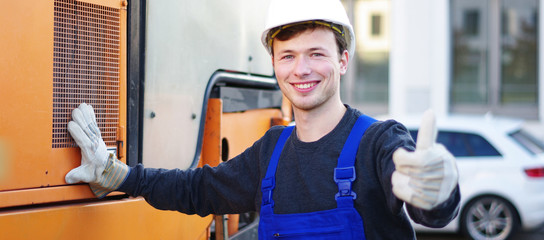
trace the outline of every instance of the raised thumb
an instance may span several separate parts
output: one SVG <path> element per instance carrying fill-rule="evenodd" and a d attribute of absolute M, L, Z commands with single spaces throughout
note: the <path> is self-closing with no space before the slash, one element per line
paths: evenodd
<path fill-rule="evenodd" d="M 430 109 L 425 111 L 422 117 L 421 124 L 418 133 L 416 146 L 416 150 L 425 150 L 431 147 L 435 144 L 437 135 L 435 115 L 433 111 Z"/>

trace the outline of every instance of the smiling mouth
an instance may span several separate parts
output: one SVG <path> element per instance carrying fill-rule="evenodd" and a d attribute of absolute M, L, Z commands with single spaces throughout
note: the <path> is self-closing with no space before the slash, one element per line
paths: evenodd
<path fill-rule="evenodd" d="M 318 82 L 313 82 L 309 83 L 302 83 L 294 84 L 292 85 L 298 89 L 304 90 L 309 89 L 318 84 L 316 83 Z"/>

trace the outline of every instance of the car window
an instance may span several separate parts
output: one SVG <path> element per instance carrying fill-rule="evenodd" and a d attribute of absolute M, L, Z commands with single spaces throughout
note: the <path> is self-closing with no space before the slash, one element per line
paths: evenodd
<path fill-rule="evenodd" d="M 485 139 L 479 135 L 465 133 L 466 139 L 470 148 L 472 152 L 472 156 L 501 156 L 501 154 Z"/>
<path fill-rule="evenodd" d="M 524 131 L 518 130 L 518 131 L 511 133 L 510 136 L 511 137 L 519 144 L 527 150 L 534 155 L 535 154 L 543 153 L 544 151 L 544 143 L 543 143 L 537 139 L 525 132 Z"/>
<path fill-rule="evenodd" d="M 448 131 L 439 131 L 437 137 L 437 142 L 442 144 L 456 157 L 481 156 L 501 156 L 501 154 L 485 139 L 481 136 L 476 134 Z M 415 141 L 417 141 L 417 130 L 410 130 L 410 133 Z"/>
<path fill-rule="evenodd" d="M 437 141 L 438 143 L 442 143 L 454 156 L 458 157 L 471 156 L 469 148 L 468 148 L 464 134 L 453 132 L 438 131 Z"/>

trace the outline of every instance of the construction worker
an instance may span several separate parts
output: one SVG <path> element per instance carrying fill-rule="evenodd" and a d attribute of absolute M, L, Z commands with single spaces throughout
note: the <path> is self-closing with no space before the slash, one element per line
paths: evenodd
<path fill-rule="evenodd" d="M 341 102 L 339 88 L 341 75 L 345 74 L 355 48 L 355 35 L 342 4 L 337 0 L 272 0 L 265 29 L 262 35 L 263 44 L 270 54 L 280 89 L 292 104 L 296 127 L 275 126 L 243 153 L 218 166 L 184 170 L 149 169 L 140 165 L 129 167 L 115 159 L 115 155 L 108 155 L 91 106 L 83 104 L 73 111 L 73 120 L 67 126 L 82 151 L 82 165 L 66 174 L 67 183 L 88 182 L 96 196 L 101 197 L 114 190 L 122 191 L 134 196 L 143 196 L 153 207 L 200 215 L 240 213 L 254 211 L 260 212 L 259 239 L 270 239 L 281 237 L 297 239 L 415 239 L 415 234 L 405 213 L 403 205 L 413 221 L 432 227 L 444 227 L 457 215 L 460 197 L 455 159 L 442 145 L 435 143 L 436 133 L 433 114 L 429 111 L 424 115 L 416 147 L 404 125 L 393 120 L 377 121 Z"/>

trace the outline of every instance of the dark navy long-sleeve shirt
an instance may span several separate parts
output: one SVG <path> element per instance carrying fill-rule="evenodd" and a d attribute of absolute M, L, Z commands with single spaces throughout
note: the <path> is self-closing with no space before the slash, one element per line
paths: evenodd
<path fill-rule="evenodd" d="M 159 209 L 174 210 L 189 214 L 199 215 L 237 213 L 259 211 L 262 200 L 261 182 L 265 175 L 272 152 L 284 126 L 274 126 L 265 135 L 242 153 L 234 158 L 215 167 L 207 167 L 185 170 L 148 169 L 140 165 L 132 168 L 127 178 L 118 190 L 134 196 L 143 196 L 149 204 Z M 354 206 L 363 219 L 365 234 L 368 239 L 415 239 L 414 232 L 403 208 L 404 202 L 398 199 L 392 192 L 391 176 L 395 168 L 392 158 L 394 151 L 400 147 L 413 151 L 415 145 L 404 125 L 392 120 L 377 122 L 369 127 L 361 140 L 355 163 L 356 173 L 353 189 L 357 195 Z M 339 190 L 332 176 L 337 163 L 337 159 L 352 128 L 361 113 L 347 105 L 347 111 L 337 126 L 329 134 L 314 142 L 302 142 L 296 136 L 296 130 L 288 139 L 283 150 L 276 173 L 276 186 L 273 193 L 275 214 L 312 212 L 336 208 L 335 195 Z M 444 227 L 457 215 L 460 196 L 458 186 L 447 201 L 429 211 L 406 205 L 406 209 L 413 221 L 431 227 Z"/>

